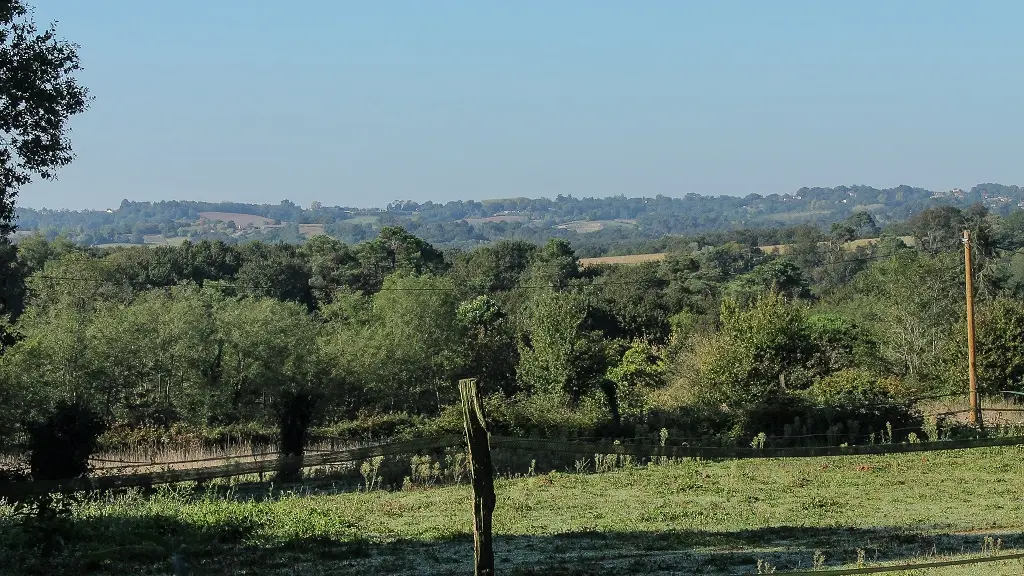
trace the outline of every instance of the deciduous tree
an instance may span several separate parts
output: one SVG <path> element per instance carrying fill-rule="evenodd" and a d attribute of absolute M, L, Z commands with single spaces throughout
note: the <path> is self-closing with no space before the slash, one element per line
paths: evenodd
<path fill-rule="evenodd" d="M 13 229 L 14 202 L 20 188 L 36 177 L 53 179 L 57 169 L 71 162 L 73 158 L 68 126 L 69 118 L 85 110 L 88 103 L 87 91 L 73 75 L 81 69 L 77 46 L 58 37 L 54 24 L 40 31 L 32 19 L 29 7 L 20 0 L 0 0 L 0 242 L 5 242 Z"/>

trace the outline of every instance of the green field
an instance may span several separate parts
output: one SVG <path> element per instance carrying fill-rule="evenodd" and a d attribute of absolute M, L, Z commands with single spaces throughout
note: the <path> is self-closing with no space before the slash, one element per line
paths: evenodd
<path fill-rule="evenodd" d="M 856 566 L 859 550 L 867 566 L 981 553 L 988 536 L 1002 554 L 1024 546 L 1024 450 L 1016 447 L 865 457 L 707 462 L 681 461 L 646 467 L 624 467 L 600 474 L 557 473 L 498 480 L 495 519 L 497 569 L 504 574 L 717 574 L 756 573 L 759 560 L 781 570 L 813 567 L 816 556 L 823 567 Z M 168 574 L 169 550 L 181 544 L 196 574 L 430 574 L 471 573 L 471 493 L 466 485 L 348 493 L 271 493 L 270 488 L 205 495 L 181 488 L 95 499 L 79 508 L 63 557 L 65 573 L 124 574 Z M 7 512 L 0 512 L 0 566 L 18 566 L 21 530 Z M 1019 574 L 1024 567 L 1018 560 L 998 563 L 916 572 L 920 574 Z"/>
<path fill-rule="evenodd" d="M 354 224 L 375 224 L 379 221 L 379 216 L 371 215 L 361 215 L 359 216 L 354 216 L 345 220 L 343 222 Z"/>
<path fill-rule="evenodd" d="M 608 228 L 636 227 L 636 220 L 594 220 L 592 221 L 582 220 L 563 223 L 555 227 L 569 230 L 581 234 L 596 232 Z"/>

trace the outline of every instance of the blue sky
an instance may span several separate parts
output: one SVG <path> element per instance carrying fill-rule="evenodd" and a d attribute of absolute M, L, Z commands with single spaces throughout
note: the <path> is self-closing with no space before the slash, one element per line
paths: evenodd
<path fill-rule="evenodd" d="M 911 184 L 936 189 L 965 188 L 984 181 L 1024 185 L 1022 2 L 869 1 L 621 1 L 517 0 L 513 2 L 266 0 L 30 0 L 39 21 L 57 20 L 60 35 L 81 44 L 82 79 L 96 97 L 92 108 L 72 123 L 77 160 L 54 181 L 25 187 L 19 202 L 30 207 L 106 208 L 122 200 L 198 199 L 277 203 L 284 197 L 305 205 L 314 200 L 332 205 L 381 206 L 396 198 L 420 201 L 570 194 L 576 196 L 786 193 L 803 186 Z"/>

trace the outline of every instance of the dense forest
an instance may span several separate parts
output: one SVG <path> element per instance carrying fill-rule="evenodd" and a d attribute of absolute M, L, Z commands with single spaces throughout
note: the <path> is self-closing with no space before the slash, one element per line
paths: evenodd
<path fill-rule="evenodd" d="M 929 434 L 913 405 L 923 395 L 964 392 L 967 376 L 964 343 L 964 276 L 961 230 L 973 230 L 978 314 L 979 378 L 983 392 L 1021 389 L 1024 361 L 1024 210 L 1000 218 L 977 204 L 964 210 L 946 206 L 925 210 L 901 225 L 915 237 L 912 248 L 894 235 L 852 250 L 842 244 L 878 224 L 864 212 L 824 229 L 803 225 L 785 256 L 766 254 L 750 242 L 677 245 L 664 261 L 627 266 L 582 266 L 570 243 L 559 238 L 539 245 L 508 239 L 466 251 L 444 251 L 398 227 L 383 227 L 373 239 L 352 245 L 321 235 L 301 244 L 204 241 L 177 246 L 94 248 L 36 235 L 22 238 L 4 280 L 0 389 L 0 439 L 6 444 L 31 444 L 60 417 L 109 444 L 126 434 L 257 434 L 283 442 L 284 450 L 299 453 L 311 433 L 366 439 L 459 429 L 457 379 L 475 376 L 483 386 L 495 430 L 556 436 L 646 437 L 664 428 L 673 437 L 736 444 L 766 433 L 780 439 L 824 435 L 834 442 L 865 442 L 892 430 Z"/>
<path fill-rule="evenodd" d="M 300 243 L 312 235 L 304 232 L 303 225 L 318 225 L 317 231 L 352 244 L 372 239 L 386 226 L 398 226 L 440 248 L 453 247 L 466 249 L 502 239 L 542 243 L 553 237 L 571 241 L 581 256 L 644 252 L 667 235 L 697 235 L 710 232 L 756 228 L 766 231 L 807 222 L 825 227 L 865 211 L 881 226 L 901 222 L 930 207 L 949 205 L 962 208 L 981 202 L 994 214 L 1006 215 L 1024 201 L 1024 192 L 1019 187 L 981 183 L 968 191 L 937 192 L 905 186 L 882 190 L 863 186 L 801 189 L 791 194 L 710 197 L 690 193 L 682 197 L 627 198 L 623 196 L 600 199 L 559 196 L 554 199 L 510 199 L 437 203 L 393 202 L 384 209 L 372 210 L 324 206 L 316 202 L 306 209 L 286 200 L 277 205 L 169 201 L 152 203 L 123 201 L 117 209 L 84 211 L 17 209 L 17 223 L 23 235 L 38 232 L 52 240 L 61 235 L 83 245 L 163 243 L 184 240 L 220 240 L 230 243 L 256 239 Z M 267 219 L 267 225 L 242 222 L 250 216 Z M 782 243 L 775 238 L 766 238 L 768 244 Z"/>

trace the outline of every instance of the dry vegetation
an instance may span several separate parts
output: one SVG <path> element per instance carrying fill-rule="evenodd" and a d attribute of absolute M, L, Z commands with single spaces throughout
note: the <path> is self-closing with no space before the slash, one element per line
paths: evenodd
<path fill-rule="evenodd" d="M 488 217 L 476 218 L 467 218 L 463 220 L 471 225 L 477 225 L 489 222 L 524 222 L 529 220 L 528 216 L 511 214 L 513 215 L 497 215 Z"/>
<path fill-rule="evenodd" d="M 608 228 L 628 226 L 635 226 L 637 221 L 626 219 L 617 219 L 613 220 L 597 220 L 591 221 L 581 220 L 564 223 L 557 226 L 556 228 L 570 230 L 580 234 L 593 233 Z"/>
<path fill-rule="evenodd" d="M 200 212 L 199 216 L 204 219 L 212 221 L 222 221 L 224 222 L 233 221 L 238 228 L 244 228 L 251 224 L 255 228 L 265 227 L 273 224 L 273 220 L 265 217 L 249 214 L 222 212 Z"/>
<path fill-rule="evenodd" d="M 666 258 L 666 253 L 653 253 L 649 254 L 642 254 L 622 256 L 611 256 L 579 259 L 582 265 L 621 264 L 635 264 L 645 262 L 661 261 Z M 843 245 L 843 250 L 854 250 L 860 247 L 868 247 L 879 242 L 878 238 L 853 240 Z M 764 253 L 784 254 L 789 251 L 791 245 L 767 245 L 759 247 Z M 909 246 L 913 246 L 916 240 L 911 236 L 904 236 L 899 238 Z"/>
<path fill-rule="evenodd" d="M 857 239 L 843 244 L 843 250 L 854 250 L 863 247 L 869 247 L 878 243 L 880 238 Z M 766 245 L 760 247 L 762 251 L 766 253 L 785 254 L 790 250 L 792 245 Z M 912 247 L 915 243 L 915 239 L 911 236 L 898 237 L 907 245 Z M 823 242 L 822 245 L 827 244 Z"/>
<path fill-rule="evenodd" d="M 324 224 L 299 224 L 299 233 L 307 238 L 311 238 L 315 236 L 326 234 Z"/>
<path fill-rule="evenodd" d="M 97 475 L 131 473 L 146 473 L 169 470 L 192 469 L 234 463 L 273 460 L 278 457 L 277 447 L 271 445 L 246 441 L 242 441 L 225 446 L 209 446 L 197 445 L 173 447 L 156 447 L 144 445 L 136 445 L 94 454 L 90 459 L 90 464 Z M 306 453 L 329 452 L 353 447 L 353 443 L 331 441 L 312 442 L 306 449 Z"/>
<path fill-rule="evenodd" d="M 635 264 L 645 262 L 663 261 L 667 255 L 666 253 L 655 253 L 653 254 L 646 254 L 619 256 L 613 256 L 589 258 L 584 258 L 580 259 L 581 264 L 585 266 L 589 266 L 605 264 Z"/>

